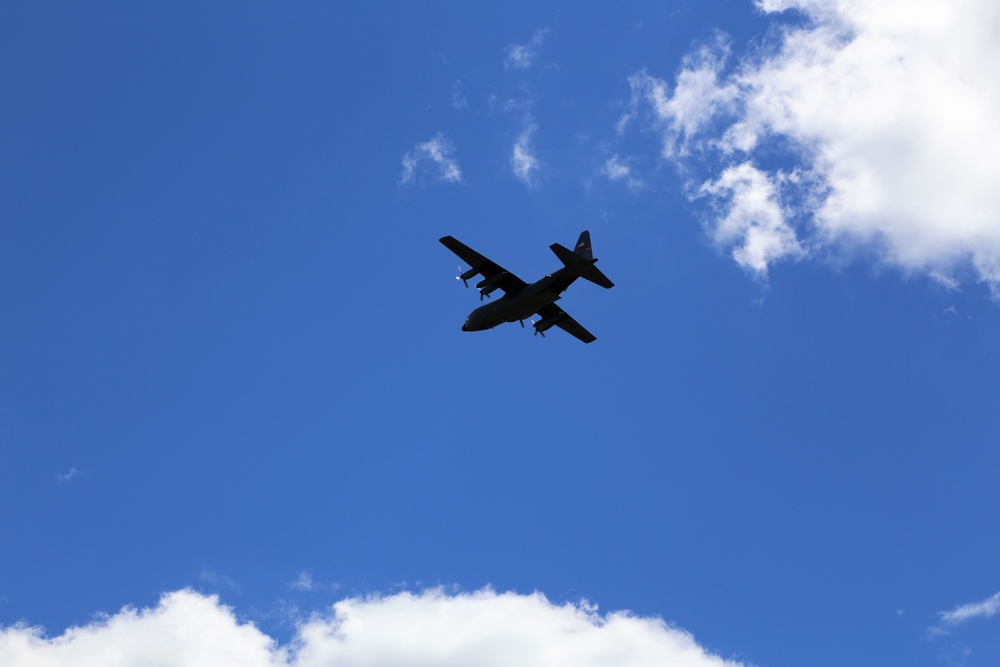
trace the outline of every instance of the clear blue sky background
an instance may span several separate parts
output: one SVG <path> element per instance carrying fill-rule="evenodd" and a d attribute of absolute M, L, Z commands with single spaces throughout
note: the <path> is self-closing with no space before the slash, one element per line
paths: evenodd
<path fill-rule="evenodd" d="M 281 639 L 292 631 L 273 611 L 290 602 L 307 611 L 347 595 L 446 584 L 469 590 L 487 585 L 664 617 L 716 652 L 760 665 L 935 664 L 971 645 L 969 664 L 998 664 L 997 619 L 979 619 L 942 638 L 929 635 L 941 612 L 995 594 L 998 584 L 998 306 L 975 281 L 958 291 L 865 258 L 775 262 L 765 279 L 743 269 L 705 235 L 706 202 L 687 198 L 680 168 L 663 158 L 655 131 L 616 132 L 636 71 L 670 79 L 690 52 L 723 30 L 738 50 L 792 16 L 764 16 L 747 1 L 576 3 L 25 3 L 0 9 L 0 624 L 37 623 L 52 632 L 186 586 L 213 592 Z M 514 325 L 472 335 L 459 328 L 479 299 L 454 280 L 457 259 L 436 240 L 449 233 L 528 280 L 560 266 L 546 246 L 571 243 L 588 228 L 602 269 L 618 285 L 609 292 L 580 280 L 560 304 L 599 338 L 587 346 L 555 329 L 543 340 Z M 439 134 L 447 138 L 462 181 L 447 183 L 426 159 L 404 184 L 402 157 Z M 538 167 L 529 186 L 511 173 L 511 148 L 528 126 Z M 601 174 L 610 155 L 628 153 L 645 184 L 634 190 Z M 511 44 L 529 45 L 538 34 L 530 67 L 505 66 Z M 288 587 L 304 570 L 327 588 L 303 592 Z"/>

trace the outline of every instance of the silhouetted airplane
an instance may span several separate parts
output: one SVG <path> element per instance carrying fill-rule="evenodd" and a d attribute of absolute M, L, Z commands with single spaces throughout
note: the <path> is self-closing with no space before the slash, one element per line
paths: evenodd
<path fill-rule="evenodd" d="M 596 340 L 594 336 L 554 303 L 560 296 L 579 276 L 605 288 L 610 288 L 615 285 L 594 265 L 597 261 L 592 254 L 589 231 L 583 231 L 573 252 L 558 243 L 549 246 L 565 266 L 531 284 L 526 283 L 515 275 L 450 236 L 441 237 L 440 242 L 473 267 L 457 276 L 468 288 L 468 280 L 481 273 L 483 280 L 476 284 L 481 300 L 497 289 L 504 291 L 504 296 L 472 311 L 462 327 L 462 331 L 479 331 L 493 328 L 503 323 L 519 321 L 524 328 L 523 320 L 537 313 L 542 318 L 533 324 L 536 336 L 555 325 L 586 343 Z"/>

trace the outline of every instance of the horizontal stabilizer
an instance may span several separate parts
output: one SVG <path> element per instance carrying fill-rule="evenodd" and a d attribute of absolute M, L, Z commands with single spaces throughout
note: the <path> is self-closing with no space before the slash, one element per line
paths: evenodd
<path fill-rule="evenodd" d="M 587 280 L 607 289 L 614 287 L 614 284 L 593 264 L 598 260 L 590 258 L 589 259 L 579 255 L 559 244 L 555 243 L 549 247 L 565 266 L 581 277 Z"/>

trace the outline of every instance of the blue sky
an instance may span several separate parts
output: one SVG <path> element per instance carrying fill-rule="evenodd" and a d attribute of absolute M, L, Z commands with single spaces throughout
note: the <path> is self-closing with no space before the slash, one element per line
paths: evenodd
<path fill-rule="evenodd" d="M 1000 236 L 997 10 L 987 1 L 676 0 L 576 6 L 572 3 L 172 3 L 165 5 L 34 3 L 0 8 L 0 304 L 0 656 L 5 664 L 81 663 L 113 648 L 127 665 L 153 656 L 193 665 L 218 649 L 228 664 L 555 664 L 800 665 L 995 665 L 1000 657 L 997 507 Z M 436 240 L 449 233 L 529 281 L 560 266 L 548 244 L 570 245 L 585 228 L 614 290 L 578 281 L 559 303 L 599 339 L 587 346 L 555 329 L 544 340 L 513 324 L 478 334 L 459 331 L 478 296 L 455 281 L 457 259 Z"/>

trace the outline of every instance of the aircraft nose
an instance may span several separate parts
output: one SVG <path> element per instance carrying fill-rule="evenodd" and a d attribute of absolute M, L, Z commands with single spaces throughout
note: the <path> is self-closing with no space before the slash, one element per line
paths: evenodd
<path fill-rule="evenodd" d="M 463 323 L 461 330 L 466 332 L 469 331 L 467 327 L 467 323 Z"/>

